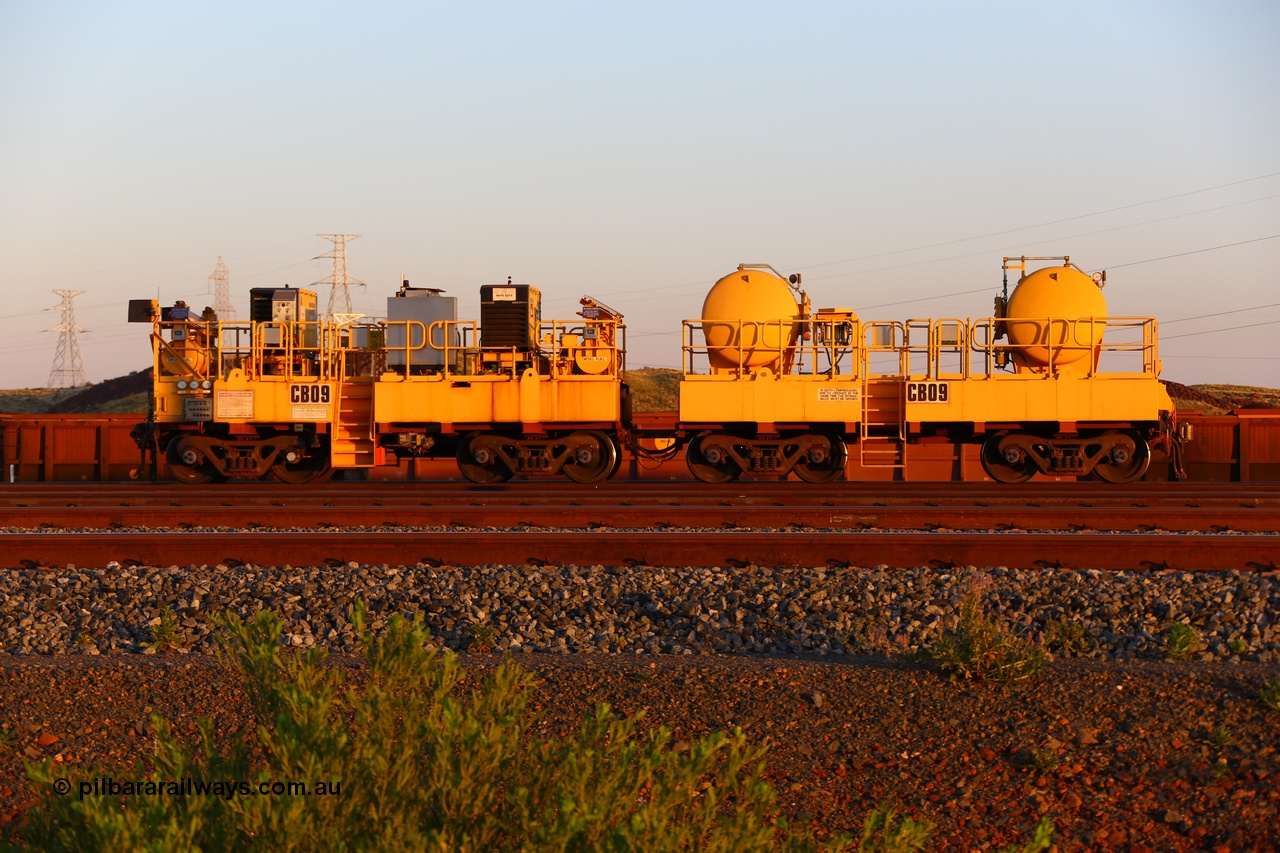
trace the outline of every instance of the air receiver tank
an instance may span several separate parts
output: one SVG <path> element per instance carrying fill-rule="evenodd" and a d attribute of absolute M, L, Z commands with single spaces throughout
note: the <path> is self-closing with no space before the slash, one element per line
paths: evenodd
<path fill-rule="evenodd" d="M 719 279 L 706 296 L 701 314 L 703 331 L 713 372 L 769 368 L 779 373 L 779 362 L 790 363 L 788 353 L 797 341 L 803 309 L 787 281 L 768 266 L 743 264 L 736 271 Z"/>
<path fill-rule="evenodd" d="M 1106 325 L 1107 308 L 1100 283 L 1064 259 L 1064 265 L 1042 268 L 1022 277 L 1007 304 L 1005 326 L 1013 352 L 1013 359 L 1019 370 L 1082 373 L 1096 369 Z"/>

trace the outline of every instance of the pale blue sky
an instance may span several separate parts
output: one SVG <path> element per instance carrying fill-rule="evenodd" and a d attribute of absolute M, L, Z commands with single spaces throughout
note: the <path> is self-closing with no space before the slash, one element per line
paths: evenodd
<path fill-rule="evenodd" d="M 305 285 L 329 275 L 323 231 L 364 235 L 350 245 L 350 272 L 370 285 L 355 294 L 356 309 L 380 315 L 401 274 L 458 295 L 463 316 L 475 317 L 479 285 L 513 278 L 542 287 L 546 316 L 570 317 L 586 292 L 624 312 L 631 335 L 631 366 L 679 364 L 679 320 L 696 316 L 708 285 L 742 261 L 803 273 L 814 304 L 862 308 L 864 317 L 986 316 L 999 283 L 1002 254 L 1068 254 L 1088 269 L 1111 268 L 1107 294 L 1112 314 L 1152 314 L 1161 319 L 1166 379 L 1280 385 L 1280 286 L 1280 183 L 1280 5 L 1273 2 L 929 3 L 224 3 L 0 3 L 0 349 L 8 364 L 0 386 L 44 386 L 57 343 L 54 287 L 85 290 L 76 303 L 88 376 L 96 382 L 149 364 L 145 328 L 125 325 L 125 302 L 139 296 L 211 304 L 207 281 L 220 254 L 230 267 L 233 300 L 243 313 L 252 285 Z"/>

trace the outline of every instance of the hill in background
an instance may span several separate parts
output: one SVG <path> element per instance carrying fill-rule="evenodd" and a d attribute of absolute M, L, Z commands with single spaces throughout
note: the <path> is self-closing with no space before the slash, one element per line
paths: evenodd
<path fill-rule="evenodd" d="M 151 383 L 151 368 L 94 384 L 68 389 L 30 389 L 0 390 L 0 413 L 49 414 L 146 414 Z"/>
<path fill-rule="evenodd" d="M 1189 386 L 1169 381 L 1163 381 L 1178 411 L 1199 411 L 1207 415 L 1223 415 L 1240 408 L 1263 409 L 1280 409 L 1280 390 L 1260 387 L 1217 384 L 1205 384 Z"/>
<path fill-rule="evenodd" d="M 624 371 L 623 378 L 630 388 L 633 412 L 651 412 L 674 411 L 679 408 L 678 395 L 679 384 L 682 374 L 680 370 L 665 368 L 645 368 Z"/>
<path fill-rule="evenodd" d="M 0 390 L 0 413 L 23 414 L 87 414 L 124 413 L 145 415 L 151 380 L 151 369 L 145 369 L 93 385 L 70 389 L 30 389 Z M 1211 384 L 1188 386 L 1169 381 L 1164 382 L 1179 411 L 1197 410 L 1209 415 L 1225 414 L 1237 408 L 1280 409 L 1280 390 L 1259 387 Z M 631 390 L 633 412 L 674 411 L 678 409 L 680 370 L 646 367 L 625 371 L 624 378 Z"/>

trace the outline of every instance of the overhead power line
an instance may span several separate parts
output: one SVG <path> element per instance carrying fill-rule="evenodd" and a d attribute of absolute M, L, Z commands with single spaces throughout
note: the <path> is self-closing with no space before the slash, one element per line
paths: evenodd
<path fill-rule="evenodd" d="M 1235 331 L 1271 325 L 1280 324 L 1280 320 L 1274 320 L 1265 322 L 1217 329 L 1186 333 L 1170 336 L 1161 336 L 1162 342 L 1180 338 L 1231 331 Z"/>
<path fill-rule="evenodd" d="M 1098 269 L 1115 269 L 1197 254 L 1270 240 L 1280 238 L 1280 234 L 1276 234 L 1258 238 L 1210 247 L 1127 263 L 1107 265 Z"/>
<path fill-rule="evenodd" d="M 1257 181 L 1273 177 L 1280 176 L 1280 171 L 1267 174 L 1136 203 L 1106 209 L 1009 229 L 913 247 L 857 257 L 850 259 L 803 265 L 808 269 L 874 259 L 933 248 L 937 248 L 989 237 L 1001 236 L 1018 232 L 1141 207 Z"/>

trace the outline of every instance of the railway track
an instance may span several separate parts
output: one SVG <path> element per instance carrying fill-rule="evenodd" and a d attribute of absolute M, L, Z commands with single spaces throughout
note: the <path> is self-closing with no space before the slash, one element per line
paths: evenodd
<path fill-rule="evenodd" d="M 756 482 L 714 487 L 684 483 L 627 483 L 569 489 L 528 482 L 489 487 L 458 483 L 346 483 L 307 488 L 221 485 L 202 489 L 172 484 L 64 484 L 5 486 L 0 492 L 0 565 L 5 567 L 124 564 L 484 563 L 878 565 L 985 564 L 1111 569 L 1147 568 L 1276 570 L 1280 554 L 1280 484 L 1166 484 L 1123 487 L 1085 483 L 993 487 L 987 484 L 839 483 L 816 490 L 809 484 Z"/>

